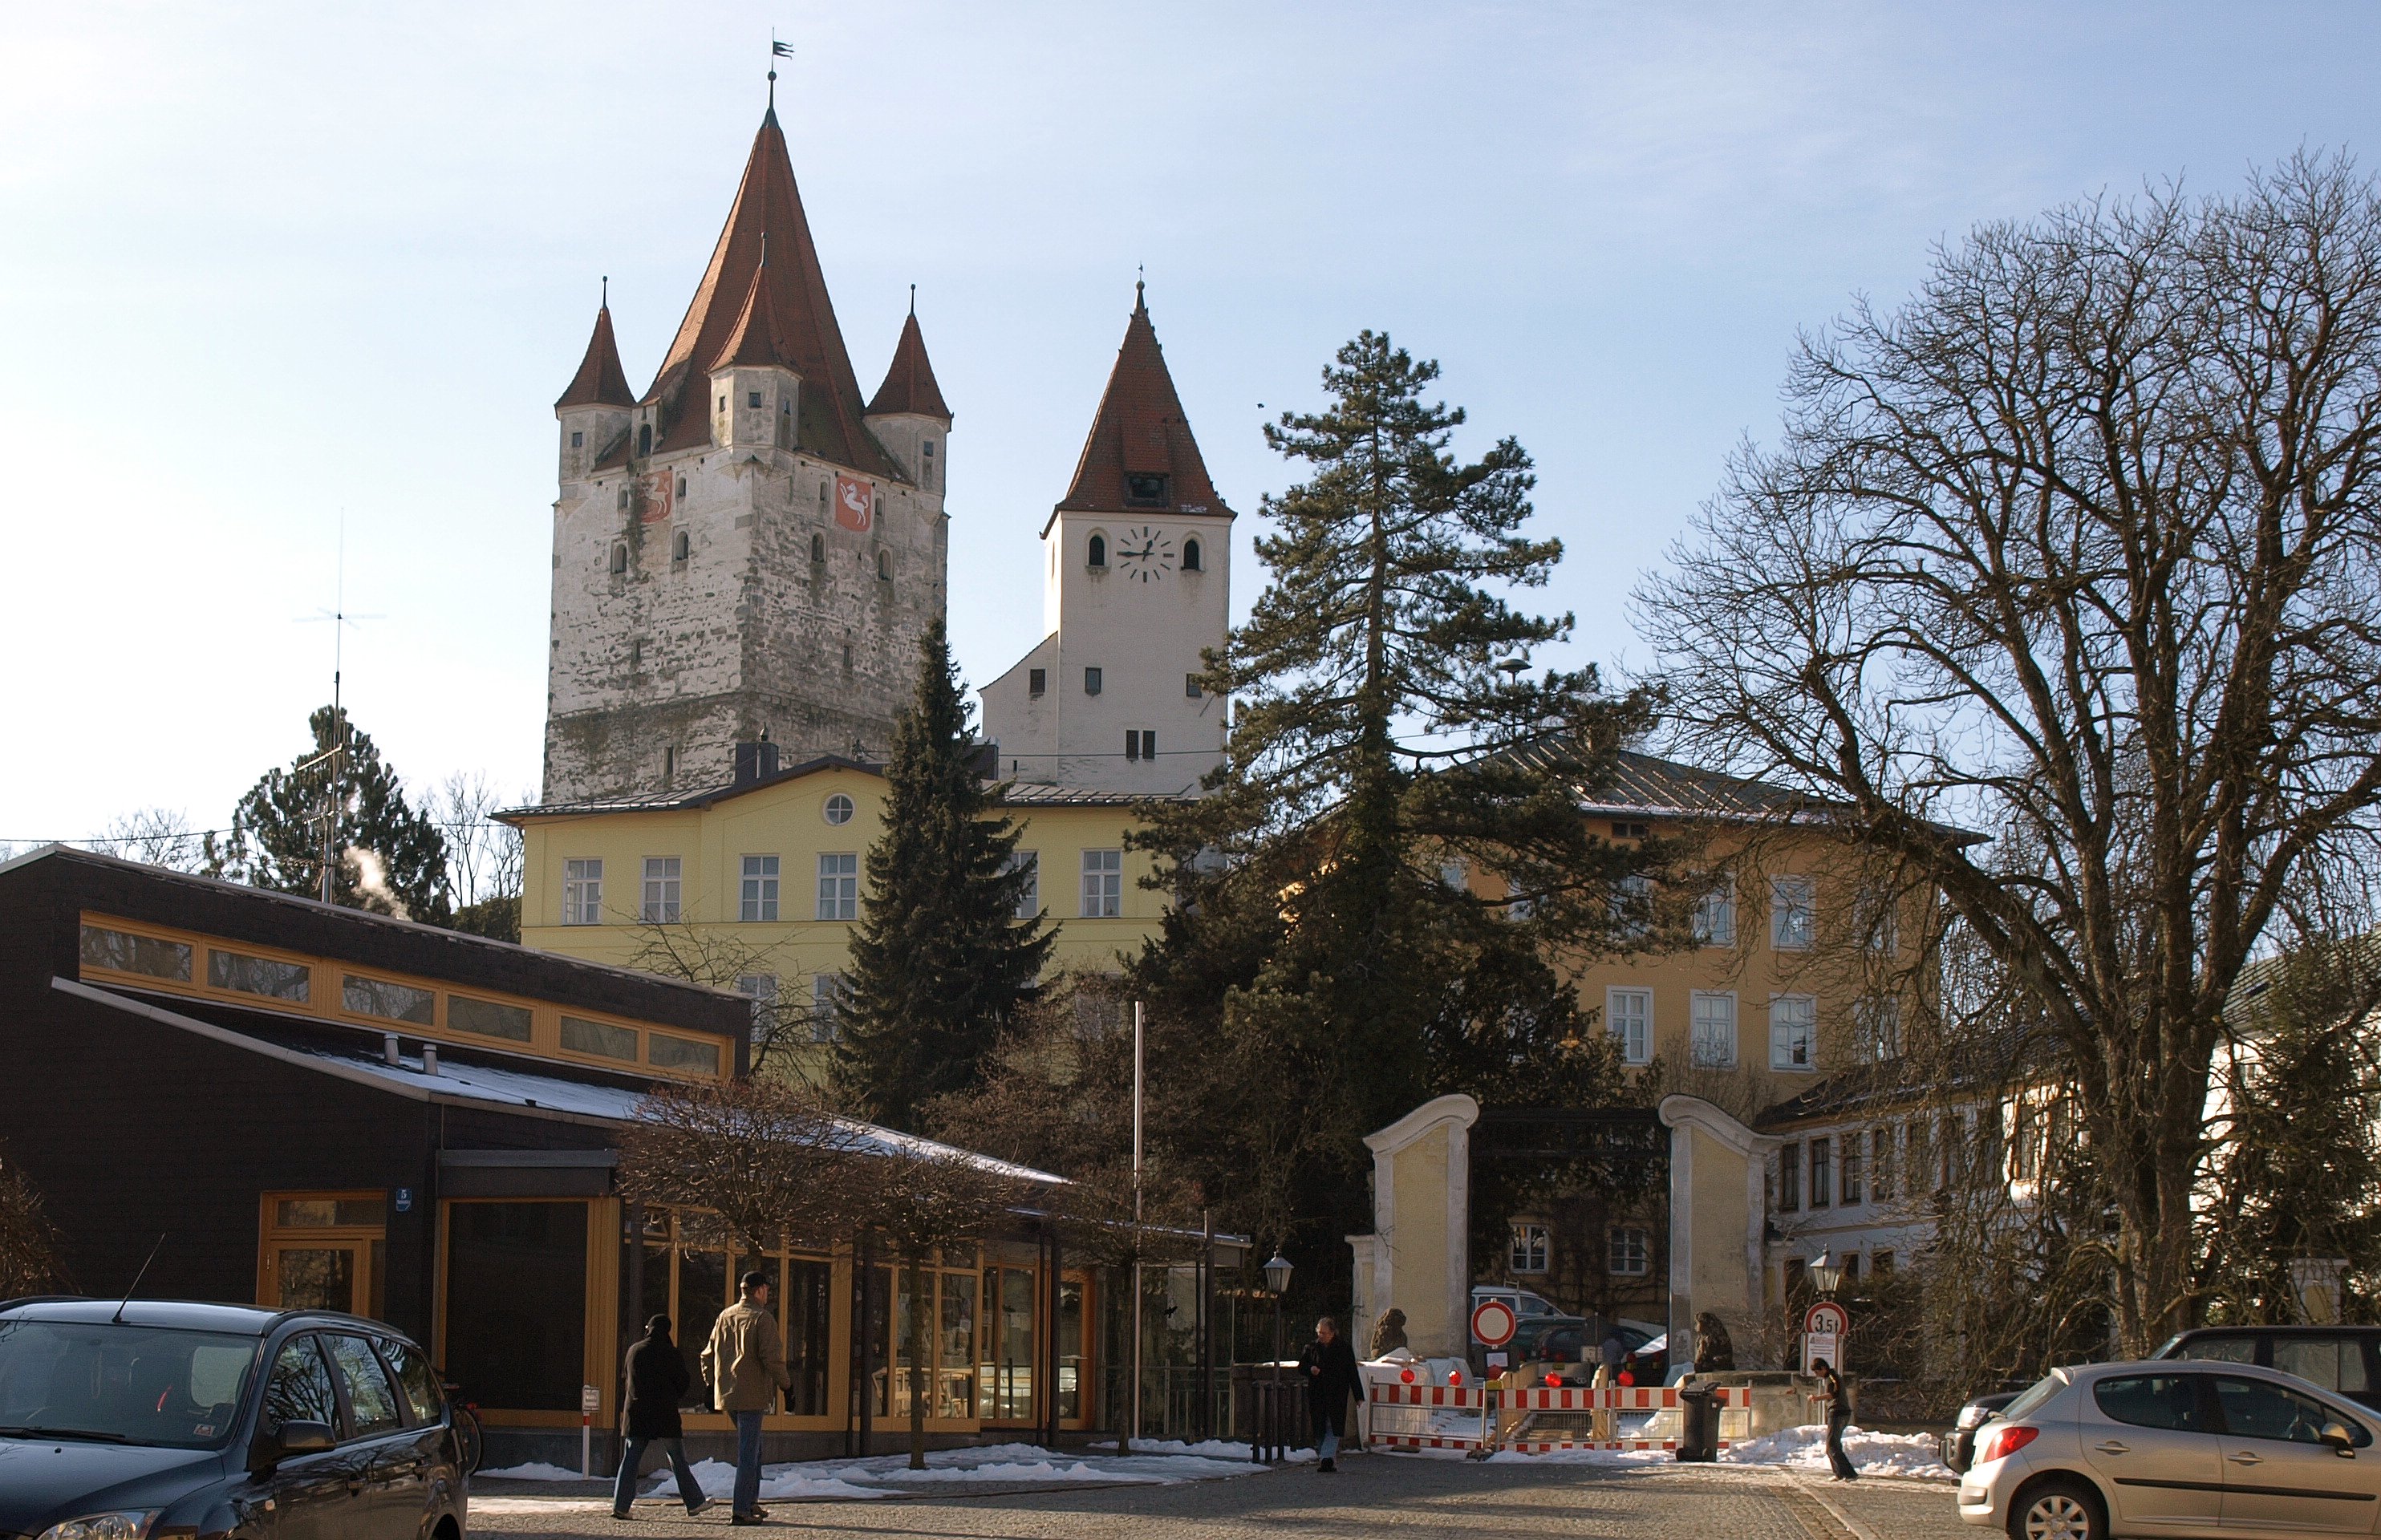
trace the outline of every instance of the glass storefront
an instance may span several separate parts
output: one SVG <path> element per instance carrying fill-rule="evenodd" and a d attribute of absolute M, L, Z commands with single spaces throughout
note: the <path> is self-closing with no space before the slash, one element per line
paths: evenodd
<path fill-rule="evenodd" d="M 588 1204 L 584 1201 L 455 1201 L 446 1204 L 446 1260 L 444 1307 L 444 1369 L 462 1387 L 463 1399 L 507 1410 L 577 1412 L 587 1356 L 586 1271 L 588 1250 Z"/>

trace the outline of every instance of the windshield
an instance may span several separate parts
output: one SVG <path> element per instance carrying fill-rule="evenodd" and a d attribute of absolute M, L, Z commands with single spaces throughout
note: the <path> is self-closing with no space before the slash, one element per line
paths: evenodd
<path fill-rule="evenodd" d="M 0 1320 L 0 1436 L 85 1437 L 94 1441 L 192 1448 L 218 1448 L 227 1440 L 261 1345 L 250 1337 L 121 1324 Z"/>

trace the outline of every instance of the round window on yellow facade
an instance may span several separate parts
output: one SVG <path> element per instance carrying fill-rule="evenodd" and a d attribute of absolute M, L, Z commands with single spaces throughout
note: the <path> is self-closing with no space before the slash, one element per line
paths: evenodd
<path fill-rule="evenodd" d="M 848 824 L 854 815 L 855 805 L 851 798 L 845 794 L 836 792 L 825 800 L 823 810 L 825 821 L 832 825 L 839 826 Z"/>

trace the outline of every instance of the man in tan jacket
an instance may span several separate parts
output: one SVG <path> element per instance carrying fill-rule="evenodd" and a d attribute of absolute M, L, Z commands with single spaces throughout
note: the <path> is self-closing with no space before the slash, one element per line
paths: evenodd
<path fill-rule="evenodd" d="M 731 1509 L 732 1525 L 759 1524 L 766 1515 L 759 1505 L 763 1417 L 792 1384 L 777 1324 L 769 1309 L 770 1288 L 763 1274 L 754 1270 L 740 1277 L 739 1302 L 717 1317 L 700 1361 L 717 1409 L 730 1415 L 737 1428 L 737 1468 Z"/>

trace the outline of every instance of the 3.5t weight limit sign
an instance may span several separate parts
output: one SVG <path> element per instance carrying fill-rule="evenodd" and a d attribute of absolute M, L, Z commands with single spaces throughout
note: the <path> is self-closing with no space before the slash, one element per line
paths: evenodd
<path fill-rule="evenodd" d="M 1803 1373 L 1812 1374 L 1816 1363 L 1823 1360 L 1841 1373 L 1843 1366 L 1841 1351 L 1849 1332 L 1849 1313 L 1842 1305 L 1831 1300 L 1825 1300 L 1813 1303 L 1806 1313 L 1803 1339 Z"/>
<path fill-rule="evenodd" d="M 1502 1348 L 1513 1338 L 1519 1324 L 1516 1314 L 1510 1305 L 1492 1298 L 1480 1302 L 1471 1313 L 1471 1328 L 1473 1338 L 1490 1349 Z"/>

